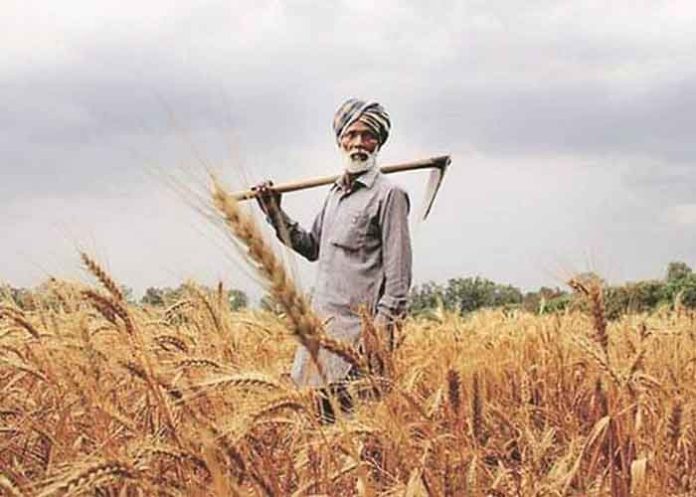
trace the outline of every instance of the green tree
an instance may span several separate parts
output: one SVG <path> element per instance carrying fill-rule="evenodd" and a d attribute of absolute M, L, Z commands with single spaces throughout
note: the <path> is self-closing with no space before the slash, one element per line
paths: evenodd
<path fill-rule="evenodd" d="M 164 306 L 165 302 L 164 298 L 165 294 L 164 290 L 154 287 L 148 287 L 146 291 L 141 300 L 141 303 L 145 305 L 156 306 Z"/>
<path fill-rule="evenodd" d="M 462 313 L 469 312 L 485 307 L 495 307 L 514 304 L 521 304 L 523 295 L 520 290 L 510 285 L 499 285 L 487 279 L 478 277 L 474 277 L 450 279 L 444 293 L 445 308 L 457 310 Z"/>
<path fill-rule="evenodd" d="M 230 310 L 235 311 L 248 307 L 248 297 L 245 292 L 236 289 L 232 289 L 227 291 L 229 306 Z"/>
<path fill-rule="evenodd" d="M 539 290 L 525 293 L 522 302 L 522 308 L 529 312 L 542 314 L 549 311 L 549 303 L 555 299 L 566 296 L 568 293 L 558 288 L 541 287 Z"/>
<path fill-rule="evenodd" d="M 21 288 L 16 288 L 11 286 L 7 286 L 2 288 L 3 293 L 7 293 L 16 304 L 20 308 L 26 311 L 29 310 L 34 310 L 35 305 L 32 293 L 29 289 Z"/>
<path fill-rule="evenodd" d="M 409 310 L 412 315 L 419 315 L 442 305 L 445 309 L 462 313 L 469 312 L 485 307 L 520 306 L 523 300 L 523 295 L 519 289 L 511 285 L 501 285 L 487 279 L 479 277 L 451 278 L 445 286 L 433 282 L 429 282 L 416 287 L 411 292 L 409 298 Z"/>
<path fill-rule="evenodd" d="M 443 304 L 444 307 L 444 288 L 440 285 L 433 282 L 429 282 L 413 288 L 409 296 L 409 313 L 413 315 L 419 315 L 423 313 L 436 308 Z"/>
<path fill-rule="evenodd" d="M 133 289 L 125 285 L 120 285 L 120 289 L 124 297 L 125 301 L 129 303 L 130 304 L 134 304 L 135 302 L 134 294 Z"/>
<path fill-rule="evenodd" d="M 662 297 L 664 286 L 664 282 L 653 280 L 647 280 L 634 283 L 630 283 L 627 285 L 629 292 L 629 308 L 635 312 L 648 312 L 656 309 L 660 302 Z"/>
<path fill-rule="evenodd" d="M 683 266 L 671 266 L 678 263 L 670 263 L 668 269 L 667 280 L 663 287 L 662 296 L 665 303 L 672 306 L 678 301 L 682 306 L 692 309 L 696 309 L 696 276 L 686 265 L 687 272 Z M 670 275 L 670 269 L 672 269 L 672 273 Z"/>
<path fill-rule="evenodd" d="M 675 261 L 668 264 L 666 275 L 666 282 L 669 283 L 677 281 L 683 279 L 687 278 L 692 274 L 692 270 L 686 263 L 679 261 Z"/>
<path fill-rule="evenodd" d="M 691 309 L 696 309 L 696 275 L 693 274 L 688 277 L 683 279 L 678 292 L 674 296 L 676 304 L 677 299 L 684 307 Z"/>
<path fill-rule="evenodd" d="M 562 293 L 549 299 L 545 301 L 544 306 L 540 310 L 540 314 L 549 313 L 559 313 L 565 311 L 571 303 L 573 299 L 572 295 L 568 293 L 562 292 Z"/>

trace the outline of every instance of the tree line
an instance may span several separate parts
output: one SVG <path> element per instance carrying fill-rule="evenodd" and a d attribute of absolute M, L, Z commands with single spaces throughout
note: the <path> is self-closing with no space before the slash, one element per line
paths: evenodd
<path fill-rule="evenodd" d="M 540 314 L 551 313 L 582 306 L 583 300 L 570 289 L 542 287 L 535 291 L 524 292 L 511 284 L 500 284 L 482 277 L 451 278 L 444 284 L 429 282 L 413 287 L 409 297 L 409 308 L 412 315 L 423 315 L 440 308 L 464 314 L 484 308 L 516 309 Z M 612 320 L 626 313 L 654 311 L 660 307 L 696 309 L 696 274 L 685 262 L 670 262 L 663 279 L 632 282 L 621 285 L 608 285 L 593 273 L 585 273 L 575 277 L 587 281 L 595 281 L 602 285 L 606 315 Z M 183 284 L 178 287 L 149 287 L 138 301 L 130 288 L 122 287 L 123 293 L 131 304 L 163 307 L 171 305 L 185 297 L 187 284 Z M 230 309 L 234 311 L 248 307 L 250 302 L 246 293 L 237 289 L 217 289 L 198 287 L 205 292 L 223 292 Z M 20 306 L 26 309 L 31 308 L 32 292 L 43 292 L 48 283 L 31 290 L 6 286 L 0 288 Z M 267 296 L 261 299 L 260 308 L 274 312 L 278 311 L 272 300 Z"/>
<path fill-rule="evenodd" d="M 508 284 L 500 284 L 482 277 L 450 278 L 446 284 L 430 282 L 415 287 L 410 294 L 410 311 L 412 315 L 421 315 L 439 307 L 464 314 L 483 308 L 494 308 L 517 309 L 540 314 L 562 311 L 574 307 L 582 307 L 584 300 L 573 291 L 569 289 L 542 287 L 536 291 L 524 292 L 518 288 Z M 649 312 L 663 306 L 674 308 L 696 309 L 696 275 L 685 262 L 670 262 L 663 279 L 632 282 L 621 285 L 608 285 L 593 273 L 584 273 L 575 277 L 587 281 L 594 281 L 602 285 L 606 314 L 609 319 L 615 319 L 624 314 L 638 312 Z"/>
<path fill-rule="evenodd" d="M 132 289 L 126 286 L 120 286 L 121 292 L 128 304 L 157 307 L 167 307 L 188 297 L 192 287 L 190 283 L 184 283 L 175 288 L 169 287 L 149 287 L 140 299 L 136 298 Z M 60 304 L 61 299 L 60 294 L 55 287 L 56 280 L 52 278 L 32 289 L 18 288 L 7 285 L 0 285 L 0 295 L 8 296 L 21 308 L 25 310 L 33 310 L 35 306 L 34 296 L 41 295 L 44 302 Z M 249 306 L 249 299 L 246 293 L 237 289 L 225 289 L 220 285 L 216 288 L 199 285 L 194 286 L 201 293 L 207 295 L 219 295 L 233 312 Z M 73 296 L 78 294 L 72 291 Z"/>

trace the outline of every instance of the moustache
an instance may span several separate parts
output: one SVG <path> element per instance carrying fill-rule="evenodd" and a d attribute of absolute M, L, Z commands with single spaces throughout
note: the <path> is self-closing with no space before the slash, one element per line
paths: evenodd
<path fill-rule="evenodd" d="M 378 150 L 378 148 L 371 152 L 363 147 L 355 147 L 348 151 L 345 151 L 345 161 L 344 166 L 345 170 L 351 173 L 356 173 L 363 172 L 374 167 Z"/>
<path fill-rule="evenodd" d="M 348 151 L 348 156 L 353 160 L 365 161 L 372 155 L 369 151 L 362 148 L 356 148 Z"/>

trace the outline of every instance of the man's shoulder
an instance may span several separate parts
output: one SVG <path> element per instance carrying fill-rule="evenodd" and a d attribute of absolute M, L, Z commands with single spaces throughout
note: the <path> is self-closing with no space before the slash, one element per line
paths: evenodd
<path fill-rule="evenodd" d="M 380 173 L 377 177 L 374 185 L 378 190 L 381 196 L 388 197 L 386 196 L 394 195 L 405 196 L 408 200 L 408 192 L 404 188 L 397 184 L 387 177 L 387 175 Z"/>

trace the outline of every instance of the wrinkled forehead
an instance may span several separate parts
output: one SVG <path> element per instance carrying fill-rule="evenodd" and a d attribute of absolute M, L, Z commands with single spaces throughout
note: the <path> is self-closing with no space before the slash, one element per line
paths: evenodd
<path fill-rule="evenodd" d="M 376 138 L 376 134 L 372 128 L 365 123 L 360 120 L 356 120 L 344 129 L 341 136 L 343 136 L 350 132 L 361 132 L 359 133 L 368 132 Z"/>

